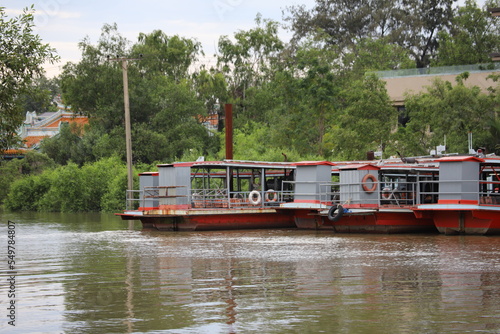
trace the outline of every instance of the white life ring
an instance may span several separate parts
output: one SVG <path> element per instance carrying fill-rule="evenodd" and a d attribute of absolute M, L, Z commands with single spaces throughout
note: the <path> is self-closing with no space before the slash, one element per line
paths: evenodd
<path fill-rule="evenodd" d="M 253 205 L 259 205 L 261 202 L 261 195 L 259 191 L 255 190 L 254 190 L 249 193 L 249 202 Z"/>
<path fill-rule="evenodd" d="M 269 189 L 265 194 L 265 198 L 266 202 L 276 202 L 277 200 L 278 195 L 277 194 L 273 189 Z M 272 197 L 272 198 L 269 197 L 273 196 Z"/>

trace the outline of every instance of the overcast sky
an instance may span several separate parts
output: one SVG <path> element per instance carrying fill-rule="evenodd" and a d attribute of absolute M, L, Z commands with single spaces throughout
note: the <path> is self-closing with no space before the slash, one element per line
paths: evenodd
<path fill-rule="evenodd" d="M 158 28 L 168 35 L 178 35 L 188 38 L 193 38 L 202 43 L 203 49 L 207 57 L 213 56 L 220 35 L 232 36 L 239 30 L 247 30 L 256 26 L 255 19 L 259 12 L 263 17 L 282 22 L 282 10 L 288 6 L 304 4 L 308 9 L 313 7 L 315 0 L 144 0 L 138 1 L 98 0 L 39 0 L 35 1 L 3 0 L 0 6 L 5 7 L 8 16 L 15 16 L 21 13 L 22 9 L 34 3 L 36 11 L 35 16 L 36 33 L 40 35 L 44 43 L 48 43 L 56 49 L 61 59 L 60 63 L 46 67 L 47 76 L 51 77 L 58 74 L 61 66 L 69 61 L 78 62 L 81 56 L 78 43 L 88 36 L 93 44 L 98 40 L 103 24 L 117 23 L 119 32 L 132 42 L 136 42 L 139 33 L 149 33 Z M 283 33 L 283 39 L 288 40 L 290 34 Z M 482 4 L 484 0 L 477 1 Z"/>
<path fill-rule="evenodd" d="M 88 36 L 93 44 L 98 40 L 103 24 L 117 23 L 118 31 L 131 42 L 136 42 L 139 33 L 149 33 L 158 28 L 168 35 L 178 35 L 188 38 L 193 38 L 202 43 L 203 49 L 207 57 L 213 56 L 220 35 L 232 36 L 239 30 L 247 30 L 256 26 L 255 21 L 256 16 L 259 12 L 262 17 L 282 21 L 282 10 L 291 5 L 303 4 L 310 8 L 316 2 L 312 0 L 153 0 L 131 1 L 105 0 L 41 0 L 32 2 L 15 0 L 3 0 L 0 6 L 5 7 L 8 15 L 13 16 L 20 14 L 22 9 L 34 2 L 36 11 L 35 18 L 36 31 L 41 37 L 44 43 L 48 43 L 56 49 L 61 59 L 60 64 L 46 68 L 48 77 L 58 74 L 60 66 L 69 61 L 78 62 L 81 56 L 78 43 Z"/>

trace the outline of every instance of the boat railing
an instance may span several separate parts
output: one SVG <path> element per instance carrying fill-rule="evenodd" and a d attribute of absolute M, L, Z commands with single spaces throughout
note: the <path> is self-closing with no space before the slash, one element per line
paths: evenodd
<path fill-rule="evenodd" d="M 223 207 L 227 207 L 227 193 L 227 189 L 192 189 L 191 192 L 191 197 L 190 201 L 191 205 L 195 208 L 204 208 Z"/>
<path fill-rule="evenodd" d="M 191 205 L 195 208 L 261 208 L 278 206 L 283 201 L 285 197 L 282 191 L 275 191 L 271 189 L 264 191 L 259 190 L 249 191 L 229 191 L 226 189 L 193 189 L 191 192 Z"/>
<path fill-rule="evenodd" d="M 500 181 L 479 181 L 480 187 L 478 188 L 482 191 L 479 192 L 480 205 L 500 205 Z"/>
<path fill-rule="evenodd" d="M 429 184 L 439 185 L 439 190 L 431 191 L 421 191 L 422 195 L 425 199 L 422 203 L 426 204 L 431 203 L 438 203 L 438 200 L 470 200 L 478 202 L 481 205 L 500 205 L 500 182 L 496 181 L 472 180 L 453 179 L 449 180 L 441 180 L 425 181 Z M 459 184 L 459 191 L 452 188 L 458 184 Z M 437 189 L 436 186 L 431 188 Z"/>
<path fill-rule="evenodd" d="M 139 190 L 127 190 L 126 193 L 126 210 L 134 210 L 138 208 L 139 207 L 143 207 L 144 200 L 143 191 Z"/>
<path fill-rule="evenodd" d="M 420 189 L 417 182 L 386 181 L 376 182 L 373 183 L 373 192 L 371 189 L 365 190 L 362 182 L 345 183 L 335 182 L 303 181 L 285 181 L 293 190 L 289 191 L 294 202 L 303 202 L 305 201 L 328 206 L 341 204 L 342 205 L 360 206 L 367 205 L 386 207 L 403 207 L 414 206 L 420 203 L 423 199 Z M 309 191 L 297 191 L 297 189 L 306 189 Z M 309 188 L 303 186 L 309 186 Z"/>

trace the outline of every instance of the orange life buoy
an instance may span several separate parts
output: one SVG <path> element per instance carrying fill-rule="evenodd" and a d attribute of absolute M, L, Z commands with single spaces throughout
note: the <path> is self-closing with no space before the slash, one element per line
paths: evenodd
<path fill-rule="evenodd" d="M 365 192 L 370 193 L 374 192 L 376 190 L 377 184 L 377 180 L 374 175 L 370 174 L 366 174 L 362 179 L 362 187 Z M 369 181 L 369 179 L 372 184 L 370 188 L 367 183 Z"/>
<path fill-rule="evenodd" d="M 269 189 L 265 194 L 265 198 L 266 202 L 276 202 L 277 200 L 277 194 L 273 189 Z"/>

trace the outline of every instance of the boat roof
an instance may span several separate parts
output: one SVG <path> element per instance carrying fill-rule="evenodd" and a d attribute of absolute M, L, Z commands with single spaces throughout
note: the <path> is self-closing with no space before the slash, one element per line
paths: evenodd
<path fill-rule="evenodd" d="M 337 164 L 333 162 L 327 161 L 300 161 L 302 162 L 297 162 L 292 164 L 292 165 L 297 166 L 314 166 L 323 165 L 336 166 Z"/>
<path fill-rule="evenodd" d="M 484 159 L 474 156 L 451 156 L 447 157 L 444 157 L 436 160 L 439 162 L 454 162 L 469 161 L 484 162 Z"/>
<path fill-rule="evenodd" d="M 157 167 L 188 167 L 211 168 L 225 168 L 229 167 L 244 168 L 255 168 L 278 169 L 294 169 L 295 167 L 294 163 L 290 162 L 274 162 L 252 161 L 226 160 L 221 161 L 206 161 L 184 162 L 177 162 L 170 164 L 161 164 Z"/>
<path fill-rule="evenodd" d="M 339 166 L 339 169 L 344 170 L 379 170 L 380 168 L 380 167 L 374 164 L 347 164 L 349 165 Z"/>
<path fill-rule="evenodd" d="M 159 172 L 141 172 L 143 173 L 139 173 L 139 175 L 143 175 L 158 176 L 159 174 Z"/>

